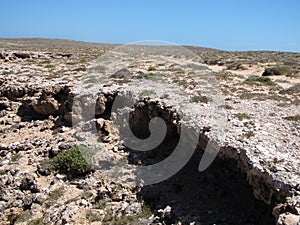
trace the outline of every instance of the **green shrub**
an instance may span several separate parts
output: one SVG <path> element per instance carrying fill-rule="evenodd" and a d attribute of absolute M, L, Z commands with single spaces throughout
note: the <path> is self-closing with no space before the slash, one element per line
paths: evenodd
<path fill-rule="evenodd" d="M 161 76 L 159 74 L 153 73 L 145 73 L 141 71 L 140 71 L 138 76 L 136 77 L 138 78 L 153 79 L 157 79 Z"/>
<path fill-rule="evenodd" d="M 45 217 L 39 217 L 41 218 L 37 218 L 32 220 L 27 224 L 30 225 L 42 225 L 46 224 L 43 222 L 44 218 Z"/>
<path fill-rule="evenodd" d="M 81 64 L 87 63 L 87 59 L 85 58 L 81 58 L 79 61 L 79 63 L 83 63 Z"/>
<path fill-rule="evenodd" d="M 262 75 L 263 76 L 281 75 L 285 75 L 289 73 L 289 69 L 285 67 L 281 67 L 277 66 L 278 67 L 274 67 L 266 68 Z"/>
<path fill-rule="evenodd" d="M 17 217 L 15 221 L 17 223 L 25 222 L 29 220 L 31 217 L 31 215 L 29 211 L 27 209 L 26 211 L 22 211 Z"/>
<path fill-rule="evenodd" d="M 88 163 L 82 155 L 81 152 L 78 147 L 73 147 L 69 149 L 64 151 L 63 151 L 56 156 L 53 160 L 52 165 L 52 169 L 64 174 L 65 174 L 71 177 L 84 175 L 91 171 L 91 169 Z"/>
<path fill-rule="evenodd" d="M 239 113 L 235 114 L 235 116 L 236 117 L 241 121 L 245 119 L 250 119 L 250 116 L 248 114 L 244 113 Z"/>
<path fill-rule="evenodd" d="M 100 221 L 101 221 L 102 218 L 103 217 L 96 212 L 91 211 L 93 210 L 87 210 L 86 212 L 86 216 L 87 220 L 91 223 L 91 222 Z"/>
<path fill-rule="evenodd" d="M 48 64 L 43 67 L 50 69 L 56 67 L 52 64 Z"/>
<path fill-rule="evenodd" d="M 47 58 L 46 58 L 40 63 L 43 64 L 50 64 L 51 62 L 51 60 Z"/>
<path fill-rule="evenodd" d="M 246 82 L 246 83 L 254 85 L 259 85 L 274 86 L 276 85 L 276 83 L 272 81 L 269 77 L 251 77 L 247 79 Z"/>
<path fill-rule="evenodd" d="M 224 105 L 222 105 L 222 107 L 228 110 L 230 110 L 234 108 L 230 105 L 226 104 Z"/>
<path fill-rule="evenodd" d="M 50 193 L 46 200 L 45 199 L 45 204 L 46 208 L 48 208 L 55 204 L 60 197 L 63 196 L 64 190 L 63 188 L 60 188 L 56 189 L 51 192 Z"/>
<path fill-rule="evenodd" d="M 191 102 L 193 102 L 200 103 L 198 102 L 204 103 L 208 103 L 208 98 L 206 96 L 200 95 L 196 95 L 198 96 L 192 96 L 191 98 Z"/>

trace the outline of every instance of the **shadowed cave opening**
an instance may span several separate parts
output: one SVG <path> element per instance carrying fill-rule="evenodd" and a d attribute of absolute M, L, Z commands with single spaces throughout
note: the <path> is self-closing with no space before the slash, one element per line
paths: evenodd
<path fill-rule="evenodd" d="M 179 172 L 163 182 L 143 187 L 138 194 L 138 198 L 143 201 L 155 212 L 168 206 L 172 207 L 171 214 L 158 220 L 166 224 L 172 224 L 179 221 L 186 225 L 192 222 L 203 225 L 213 224 L 260 225 L 268 225 L 275 224 L 275 219 L 272 215 L 272 211 L 273 207 L 254 197 L 252 188 L 247 181 L 246 175 L 237 168 L 235 160 L 216 158 L 209 168 L 202 172 L 197 171 L 204 150 L 198 147 L 190 160 Z M 147 165 L 156 163 L 164 159 L 170 155 L 178 143 L 179 137 L 176 126 L 165 119 L 168 129 L 167 135 L 163 142 L 156 148 L 150 151 L 144 152 L 135 151 L 128 149 L 129 153 L 128 163 L 138 165 Z M 131 117 L 130 125 L 133 132 L 138 138 L 147 138 L 150 134 L 148 127 L 152 112 L 148 111 L 147 107 L 142 107 L 135 110 Z M 153 110 L 158 110 L 154 114 L 163 118 L 168 118 L 167 112 L 161 111 L 152 106 Z M 206 146 L 205 139 L 201 134 L 199 140 L 201 142 L 199 146 Z"/>

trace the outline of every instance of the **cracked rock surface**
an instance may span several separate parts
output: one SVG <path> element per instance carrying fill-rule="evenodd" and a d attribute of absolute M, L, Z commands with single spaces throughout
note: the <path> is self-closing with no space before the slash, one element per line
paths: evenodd
<path fill-rule="evenodd" d="M 201 48 L 166 46 L 121 46 L 52 40 L 16 40 L 0 39 L 0 224 L 274 224 L 287 225 L 300 224 L 300 146 L 299 53 L 247 52 L 233 53 Z M 84 146 L 98 151 L 91 156 L 81 152 L 91 169 L 82 176 L 71 177 L 53 168 L 53 162 L 57 156 L 75 146 Z M 166 125 L 166 136 L 154 147 L 150 143 L 138 142 L 151 136 L 148 125 L 154 117 L 161 117 Z M 174 169 L 169 174 L 162 172 L 145 173 L 152 178 L 146 178 L 143 168 L 170 159 L 184 134 L 187 143 L 175 160 L 164 164 Z M 262 77 L 265 68 L 285 65 L 289 62 L 291 73 L 272 76 L 268 82 L 253 80 L 253 76 Z M 219 151 L 210 153 L 217 156 L 205 171 L 198 171 L 199 164 L 211 143 Z M 128 126 L 137 139 L 131 143 L 125 141 L 130 138 Z M 154 182 L 150 185 L 143 185 L 146 179 Z M 151 147 L 150 151 L 139 151 L 137 149 Z M 183 165 L 179 165 L 184 157 L 188 160 Z M 194 148 L 187 150 L 194 144 Z"/>

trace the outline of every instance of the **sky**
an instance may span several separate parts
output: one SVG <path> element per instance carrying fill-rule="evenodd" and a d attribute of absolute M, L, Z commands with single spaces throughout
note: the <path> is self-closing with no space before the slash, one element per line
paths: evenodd
<path fill-rule="evenodd" d="M 198 0 L 183 0 L 179 1 L 159 0 L 148 1 L 144 0 L 121 1 L 109 0 L 104 1 L 100 0 L 3 0 L 0 4 L 0 37 L 5 38 L 55 38 L 107 43 L 114 43 L 123 44 L 146 40 L 158 40 L 171 42 L 180 45 L 193 45 L 233 51 L 248 50 L 268 50 L 300 52 L 300 0 L 294 0 Z"/>

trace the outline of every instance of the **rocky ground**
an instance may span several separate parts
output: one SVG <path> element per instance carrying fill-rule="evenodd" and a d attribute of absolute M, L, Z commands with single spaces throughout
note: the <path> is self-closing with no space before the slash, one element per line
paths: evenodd
<path fill-rule="evenodd" d="M 300 224 L 300 109 L 299 105 L 300 81 L 300 54 L 276 52 L 227 52 L 196 47 L 160 46 L 122 46 L 47 39 L 0 39 L 0 198 L 1 224 L 272 224 L 289 225 Z M 128 131 L 124 129 L 129 126 L 136 137 L 144 139 L 150 136 L 148 124 L 157 115 L 166 122 L 166 136 L 148 152 L 137 151 L 144 144 L 133 146 L 126 142 Z M 207 147 L 212 145 L 219 151 L 209 153 L 218 155 L 206 170 L 199 172 L 199 162 L 207 156 Z M 68 157 L 64 153 L 72 151 L 77 146 L 82 156 L 71 168 L 72 161 L 59 161 L 59 157 Z M 178 152 L 182 137 L 186 137 L 186 144 Z M 164 173 L 162 166 L 171 166 L 171 173 Z M 128 115 L 129 124 L 117 120 Z M 150 178 L 142 175 L 148 174 L 149 165 L 153 165 Z M 124 110 L 116 110 L 116 105 Z M 167 160 L 176 155 L 173 161 Z M 121 105 L 126 102 L 128 107 Z"/>

